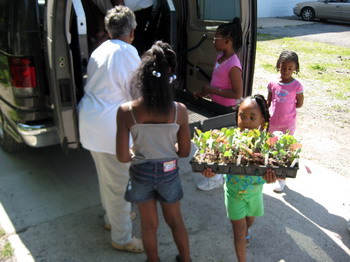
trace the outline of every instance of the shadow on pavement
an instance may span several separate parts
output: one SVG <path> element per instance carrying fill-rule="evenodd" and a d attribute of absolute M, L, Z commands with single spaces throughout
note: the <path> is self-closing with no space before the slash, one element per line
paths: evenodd
<path fill-rule="evenodd" d="M 350 249 L 350 235 L 347 228 L 347 221 L 342 217 L 329 213 L 327 209 L 312 199 L 304 196 L 301 194 L 288 188 L 285 191 L 286 194 L 283 197 L 284 200 L 295 208 L 307 218 L 318 226 L 328 230 L 335 235 L 338 235 L 338 239 L 346 246 Z M 333 197 L 331 196 L 335 193 L 329 193 L 329 197 Z M 313 241 L 318 242 L 317 238 Z"/>
<path fill-rule="evenodd" d="M 146 260 L 144 253 L 138 255 L 115 251 L 110 244 L 110 232 L 103 229 L 102 209 L 100 204 L 97 179 L 93 162 L 89 153 L 84 150 L 71 151 L 67 157 L 58 146 L 41 149 L 30 149 L 20 154 L 12 155 L 0 152 L 1 177 L 0 192 L 1 202 L 15 227 L 19 237 L 36 261 L 69 261 L 103 261 L 137 262 Z M 265 216 L 256 219 L 252 233 L 252 242 L 247 252 L 249 261 L 278 261 L 282 259 L 289 262 L 296 261 L 349 261 L 349 255 L 322 228 L 333 232 L 339 235 L 343 244 L 349 247 L 349 237 L 344 219 L 328 212 L 325 207 L 293 190 L 286 188 L 284 200 L 264 194 Z M 223 262 L 235 260 L 235 255 L 232 239 L 232 230 L 225 211 L 223 189 L 217 189 L 207 192 L 197 190 L 196 185 L 203 177 L 199 174 L 188 173 L 180 175 L 185 193 L 181 203 L 183 216 L 189 233 L 192 258 L 193 262 Z M 177 251 L 169 229 L 165 224 L 163 217 L 159 214 L 160 220 L 158 235 L 160 256 L 163 262 L 174 262 Z M 140 238 L 140 221 L 138 216 L 134 221 L 134 234 Z"/>

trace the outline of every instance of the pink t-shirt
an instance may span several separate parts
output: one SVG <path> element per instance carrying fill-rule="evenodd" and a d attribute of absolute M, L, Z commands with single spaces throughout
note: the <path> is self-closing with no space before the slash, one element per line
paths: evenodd
<path fill-rule="evenodd" d="M 217 59 L 214 68 L 210 85 L 224 90 L 225 89 L 232 89 L 231 84 L 229 73 L 230 71 L 233 67 L 238 67 L 241 71 L 242 69 L 241 64 L 237 55 L 235 54 L 221 63 L 219 65 L 218 61 L 223 55 L 221 52 L 217 57 Z M 225 98 L 221 96 L 211 94 L 210 96 L 213 102 L 226 106 L 235 106 L 236 104 L 236 99 L 229 98 Z"/>
<path fill-rule="evenodd" d="M 285 84 L 278 81 L 273 81 L 268 84 L 268 91 L 271 93 L 272 97 L 271 105 L 269 109 L 270 117 L 270 129 L 279 130 L 278 126 L 279 127 L 283 127 L 287 129 L 290 127 L 292 128 L 295 127 L 296 119 L 296 95 L 303 92 L 303 87 L 301 83 L 295 79 L 292 82 Z"/>

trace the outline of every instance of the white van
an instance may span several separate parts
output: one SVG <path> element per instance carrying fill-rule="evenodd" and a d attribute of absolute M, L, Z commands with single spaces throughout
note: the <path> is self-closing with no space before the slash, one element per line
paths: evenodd
<path fill-rule="evenodd" d="M 12 152 L 19 151 L 27 145 L 33 147 L 42 147 L 61 143 L 64 149 L 79 147 L 79 139 L 76 106 L 83 94 L 83 88 L 86 77 L 86 69 L 89 56 L 89 28 L 93 23 L 93 14 L 89 0 L 0 0 L 0 144 L 5 151 Z M 159 0 L 154 7 L 152 20 L 147 26 L 150 44 L 156 40 L 162 40 L 171 44 L 178 54 L 178 66 L 176 88 L 176 99 L 186 104 L 189 110 L 191 127 L 200 126 L 207 129 L 227 125 L 227 119 L 234 121 L 234 109 L 221 106 L 204 99 L 194 99 L 192 93 L 209 81 L 216 55 L 212 42 L 215 31 L 219 24 L 231 21 L 235 16 L 240 17 L 243 31 L 243 46 L 239 54 L 242 65 L 244 86 L 244 96 L 251 95 L 255 58 L 257 19 L 257 0 Z"/>

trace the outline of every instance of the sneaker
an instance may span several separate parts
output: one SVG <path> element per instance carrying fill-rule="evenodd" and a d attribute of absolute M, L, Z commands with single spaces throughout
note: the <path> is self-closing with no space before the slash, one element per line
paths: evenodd
<path fill-rule="evenodd" d="M 273 191 L 276 193 L 282 193 L 286 184 L 286 181 L 284 180 L 277 180 L 276 184 L 275 182 L 275 187 Z"/>
<path fill-rule="evenodd" d="M 219 177 L 219 178 L 214 177 L 212 178 L 206 178 L 197 184 L 197 188 L 200 190 L 205 191 L 209 191 L 218 187 L 222 187 L 223 185 L 223 178 L 221 174 Z"/>

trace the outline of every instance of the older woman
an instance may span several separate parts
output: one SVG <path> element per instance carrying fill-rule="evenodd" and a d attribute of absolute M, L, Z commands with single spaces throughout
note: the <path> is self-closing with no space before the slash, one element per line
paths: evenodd
<path fill-rule="evenodd" d="M 140 61 L 137 51 L 131 44 L 133 40 L 136 22 L 134 13 L 128 8 L 124 6 L 117 6 L 108 11 L 105 17 L 105 26 L 110 38 L 98 47 L 91 55 L 87 68 L 88 78 L 84 89 L 85 93 L 78 107 L 79 113 L 79 122 L 80 140 L 84 148 L 90 151 L 97 170 L 102 207 L 106 210 L 105 221 L 105 227 L 111 229 L 112 246 L 117 249 L 133 252 L 144 252 L 141 240 L 132 237 L 132 224 L 130 216 L 131 204 L 124 200 L 124 194 L 128 180 L 128 171 L 129 165 L 118 161 L 116 155 L 115 143 L 116 125 L 116 113 L 119 106 L 129 100 L 128 80 L 131 75 L 139 65 Z"/>

